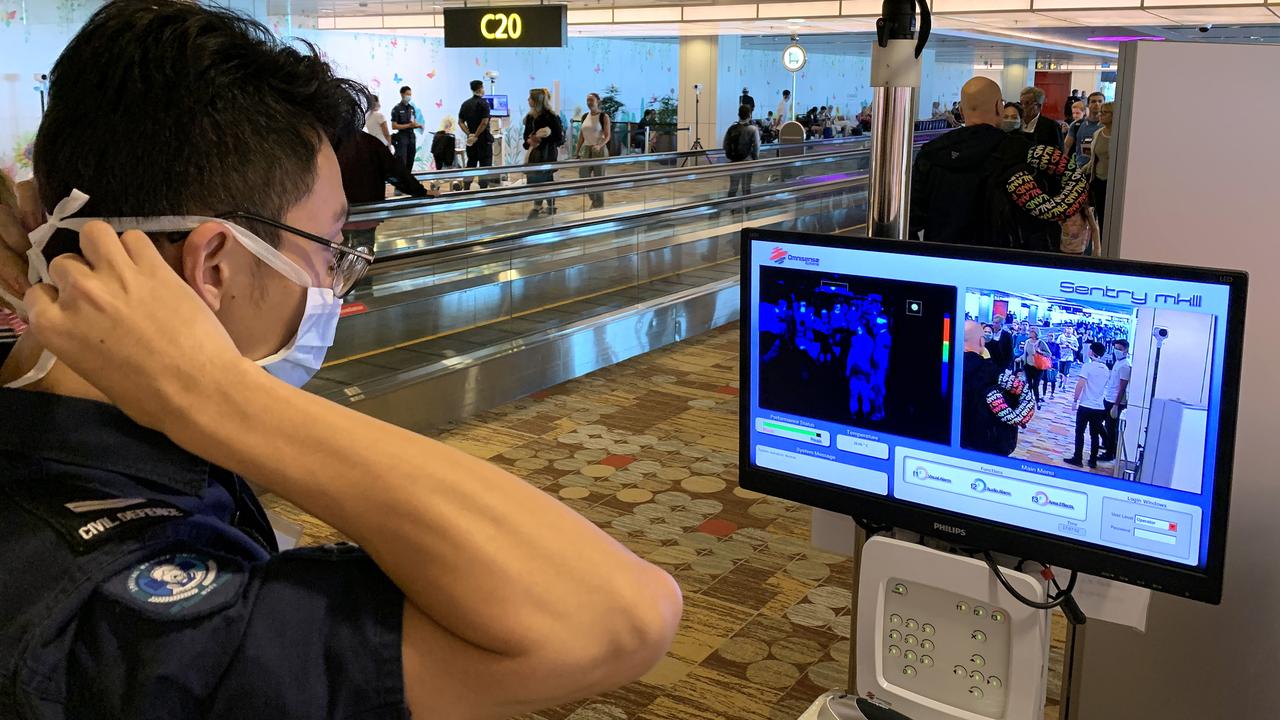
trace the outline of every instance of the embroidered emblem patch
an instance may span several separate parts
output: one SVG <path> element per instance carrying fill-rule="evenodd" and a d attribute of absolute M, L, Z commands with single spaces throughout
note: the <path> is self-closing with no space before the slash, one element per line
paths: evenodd
<path fill-rule="evenodd" d="M 126 583 L 127 592 L 134 601 L 153 606 L 167 606 L 175 613 L 198 603 L 227 581 L 229 574 L 221 572 L 217 561 L 210 557 L 196 554 L 182 553 L 158 558 L 138 565 L 129 573 Z"/>

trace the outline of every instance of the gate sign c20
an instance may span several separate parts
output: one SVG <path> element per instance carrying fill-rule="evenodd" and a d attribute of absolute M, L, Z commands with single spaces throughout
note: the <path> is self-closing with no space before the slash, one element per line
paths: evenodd
<path fill-rule="evenodd" d="M 802 46 L 798 44 L 794 44 L 787 47 L 783 53 L 782 60 L 784 68 L 792 73 L 797 72 L 803 68 L 807 62 L 807 53 Z"/>
<path fill-rule="evenodd" d="M 533 47 L 564 47 L 567 42 L 567 5 L 513 6 L 495 6 L 464 8 L 444 8 L 445 46 L 462 48 Z"/>

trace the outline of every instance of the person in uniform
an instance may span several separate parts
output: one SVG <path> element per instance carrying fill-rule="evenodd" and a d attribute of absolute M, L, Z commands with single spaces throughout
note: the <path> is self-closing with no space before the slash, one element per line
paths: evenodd
<path fill-rule="evenodd" d="M 643 675 L 666 653 L 682 614 L 679 587 L 669 575 L 634 555 L 553 497 L 487 462 L 302 391 L 331 343 L 343 296 L 364 276 L 372 257 L 340 242 L 347 211 L 334 147 L 358 131 L 364 117 L 365 88 L 336 75 L 315 49 L 284 45 L 265 26 L 232 12 L 177 0 L 115 0 L 97 10 L 57 59 L 34 156 L 40 203 L 49 219 L 25 236 L 7 211 L 0 220 L 0 267 L 8 269 L 28 242 L 37 282 L 15 303 L 31 323 L 0 369 L 0 715 L 8 720 L 164 718 L 382 719 L 511 717 L 605 692 Z M 304 509 L 356 543 L 282 551 L 250 482 Z M 160 135 L 136 132 L 149 124 L 169 129 Z"/>
<path fill-rule="evenodd" d="M 461 129 L 466 135 L 466 168 L 489 167 L 493 166 L 493 153 L 494 139 L 491 129 L 491 108 L 484 96 L 484 82 L 474 79 L 470 84 L 471 97 L 464 101 L 460 107 L 458 116 Z M 480 176 L 479 181 L 480 190 L 486 188 L 492 183 L 487 176 Z"/>
<path fill-rule="evenodd" d="M 392 141 L 395 154 L 398 161 L 412 173 L 416 156 L 416 138 L 415 131 L 423 127 L 417 120 L 416 110 L 412 104 L 412 89 L 408 86 L 402 86 L 400 90 L 401 101 L 392 109 L 391 122 L 393 133 Z"/>

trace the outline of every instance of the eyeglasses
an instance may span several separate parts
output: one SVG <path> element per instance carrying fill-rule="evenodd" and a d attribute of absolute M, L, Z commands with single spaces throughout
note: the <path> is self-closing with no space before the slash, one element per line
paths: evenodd
<path fill-rule="evenodd" d="M 219 215 L 219 219 L 227 220 L 244 219 L 264 224 L 273 228 L 328 247 L 334 252 L 333 261 L 329 269 L 333 279 L 333 290 L 337 298 L 344 298 L 367 273 L 374 259 L 372 246 L 353 247 L 341 242 L 319 236 L 278 221 L 247 212 L 236 212 Z"/>

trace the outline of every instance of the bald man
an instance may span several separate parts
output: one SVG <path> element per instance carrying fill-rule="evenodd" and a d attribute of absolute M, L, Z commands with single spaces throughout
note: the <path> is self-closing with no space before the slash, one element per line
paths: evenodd
<path fill-rule="evenodd" d="M 961 101 L 965 125 L 928 142 L 918 154 L 913 169 L 909 232 L 911 238 L 943 243 L 1009 247 L 1016 244 L 1011 236 L 1017 232 L 998 219 L 1003 214 L 992 209 L 1002 207 L 1004 184 L 1025 162 L 1030 145 L 1029 140 L 1018 133 L 1006 133 L 1000 128 L 1003 103 L 1000 87 L 987 77 L 974 77 L 961 88 Z"/>
<path fill-rule="evenodd" d="M 967 449 L 1007 456 L 1018 446 L 1018 428 L 1001 421 L 988 402 L 988 396 L 991 390 L 995 389 L 1003 368 L 984 354 L 982 325 L 971 320 L 965 322 L 961 416 L 961 446 Z"/>

